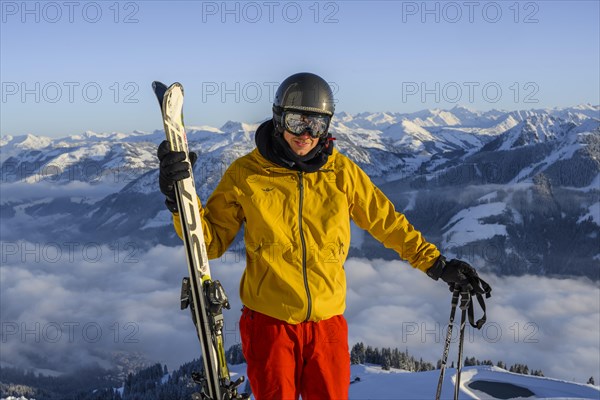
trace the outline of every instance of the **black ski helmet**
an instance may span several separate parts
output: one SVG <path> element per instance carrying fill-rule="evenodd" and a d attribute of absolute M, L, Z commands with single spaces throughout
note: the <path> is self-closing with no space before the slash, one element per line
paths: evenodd
<path fill-rule="evenodd" d="M 314 73 L 302 72 L 290 76 L 282 82 L 276 92 L 273 105 L 273 119 L 277 131 L 282 132 L 282 115 L 285 110 L 293 110 L 308 113 L 315 113 L 333 116 L 335 109 L 333 93 L 328 83 L 322 78 Z"/>

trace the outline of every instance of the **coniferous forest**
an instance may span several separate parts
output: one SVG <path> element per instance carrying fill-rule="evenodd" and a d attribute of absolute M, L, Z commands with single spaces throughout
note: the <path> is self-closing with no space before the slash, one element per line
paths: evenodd
<path fill-rule="evenodd" d="M 176 370 L 169 372 L 166 365 L 156 364 L 127 375 L 123 381 L 113 372 L 99 368 L 91 368 L 80 370 L 75 374 L 52 377 L 36 374 L 31 371 L 13 368 L 0 368 L 0 396 L 4 398 L 9 396 L 31 398 L 40 400 L 190 400 L 193 393 L 198 392 L 199 388 L 192 380 L 192 372 L 202 371 L 202 359 L 197 359 L 182 365 Z M 398 349 L 373 347 L 359 342 L 351 348 L 351 364 L 371 364 L 380 365 L 385 371 L 394 368 L 415 372 L 435 370 L 441 368 L 441 359 L 436 364 L 416 358 L 408 353 L 408 349 L 402 350 Z M 544 376 L 542 370 L 532 370 L 525 364 L 515 364 L 508 367 L 502 360 L 495 363 L 490 360 L 478 360 L 473 357 L 465 357 L 464 366 L 486 365 L 499 367 L 515 373 Z M 229 365 L 245 363 L 240 344 L 236 344 L 228 349 L 226 355 Z M 449 367 L 454 368 L 454 362 Z M 241 388 L 246 391 L 250 388 Z"/>

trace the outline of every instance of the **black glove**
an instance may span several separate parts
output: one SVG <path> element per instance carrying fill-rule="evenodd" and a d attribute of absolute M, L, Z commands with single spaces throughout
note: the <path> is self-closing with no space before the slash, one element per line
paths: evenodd
<path fill-rule="evenodd" d="M 491 295 L 492 287 L 477 275 L 476 269 L 464 261 L 453 259 L 448 261 L 441 255 L 433 266 L 426 271 L 427 275 L 436 281 L 440 278 L 449 285 L 449 288 L 457 297 L 459 292 L 461 300 L 460 308 L 467 311 L 469 321 L 472 326 L 480 330 L 486 320 L 486 309 L 484 297 L 488 299 Z M 475 322 L 474 317 L 474 306 L 472 300 L 472 296 L 476 297 L 483 311 L 483 317 Z"/>
<path fill-rule="evenodd" d="M 159 184 L 160 190 L 166 197 L 165 203 L 168 209 L 172 212 L 177 212 L 178 210 L 175 198 L 175 182 L 190 177 L 190 163 L 185 161 L 185 152 L 179 152 L 171 151 L 169 142 L 165 140 L 158 146 L 157 155 L 160 162 Z M 189 156 L 192 169 L 197 159 L 197 154 L 190 151 Z"/>
<path fill-rule="evenodd" d="M 479 282 L 479 278 L 475 268 L 463 261 L 454 259 L 448 261 L 442 256 L 440 256 L 433 266 L 426 271 L 427 275 L 436 280 L 440 279 L 452 286 L 457 285 L 468 288 L 466 289 L 470 291 L 476 286 L 472 284 Z"/>

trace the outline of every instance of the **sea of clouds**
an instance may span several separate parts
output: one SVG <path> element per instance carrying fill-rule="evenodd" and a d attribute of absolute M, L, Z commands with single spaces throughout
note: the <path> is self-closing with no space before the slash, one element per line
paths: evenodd
<path fill-rule="evenodd" d="M 200 350 L 188 310 L 180 311 L 179 296 L 180 282 L 187 270 L 183 248 L 158 246 L 142 253 L 133 243 L 115 243 L 109 246 L 73 242 L 69 244 L 16 242 L 2 242 L 2 252 L 0 296 L 2 364 L 48 371 L 71 372 L 87 365 L 113 366 L 114 354 L 139 353 L 150 362 L 162 362 L 172 369 L 199 356 Z M 556 279 L 536 276 L 502 277 L 487 275 L 486 280 L 493 286 L 493 296 L 488 301 L 488 322 L 481 331 L 467 328 L 464 356 L 529 365 L 529 369 L 541 369 L 546 376 L 584 382 L 591 376 L 600 377 L 600 288 L 586 279 Z M 405 349 L 412 355 L 435 363 L 441 356 L 449 315 L 451 294 L 442 282 L 435 282 L 403 261 L 370 260 L 353 258 L 346 262 L 348 289 L 346 317 L 348 321 L 350 345 L 360 341 L 372 346 Z M 237 254 L 228 253 L 212 263 L 213 278 L 221 281 L 229 296 L 232 308 L 226 312 L 225 338 L 227 347 L 240 341 L 237 321 L 240 315 L 239 280 L 244 267 L 244 259 Z M 457 359 L 456 328 L 449 360 Z"/>

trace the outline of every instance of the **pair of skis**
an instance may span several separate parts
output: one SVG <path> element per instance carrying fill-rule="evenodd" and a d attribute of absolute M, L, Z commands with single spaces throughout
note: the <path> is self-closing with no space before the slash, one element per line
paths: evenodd
<path fill-rule="evenodd" d="M 442 388 L 448 357 L 457 305 L 460 299 L 461 318 L 459 332 L 459 340 L 457 368 L 454 390 L 454 400 L 458 400 L 463 362 L 464 337 L 467 317 L 467 314 L 470 323 L 474 328 L 481 329 L 486 320 L 485 307 L 485 303 L 482 295 L 485 295 L 488 299 L 491 295 L 491 288 L 486 282 L 478 277 L 474 289 L 472 285 L 462 286 L 455 284 L 452 290 L 451 309 L 447 333 L 444 344 L 444 348 L 441 363 L 440 374 L 437 387 L 435 400 L 440 400 L 441 396 Z M 483 317 L 474 323 L 473 312 L 473 305 L 471 292 L 474 292 L 484 312 Z"/>
<path fill-rule="evenodd" d="M 210 271 L 192 170 L 190 168 L 190 177 L 177 182 L 175 188 L 176 201 L 179 212 L 188 266 L 189 278 L 184 278 L 181 291 L 181 309 L 190 307 L 193 319 L 202 348 L 204 372 L 191 374 L 194 381 L 200 385 L 201 391 L 192 395 L 193 400 L 222 400 L 245 399 L 250 395 L 237 393 L 237 388 L 244 380 L 243 376 L 234 382 L 230 381 L 230 376 L 225 356 L 223 334 L 224 321 L 222 311 L 223 306 L 229 310 L 229 302 L 219 281 L 212 281 Z M 165 134 L 172 151 L 186 152 L 186 162 L 190 161 L 187 139 L 183 122 L 183 105 L 184 93 L 181 83 L 175 83 L 168 87 L 163 83 L 155 81 L 152 86 L 161 108 Z"/>

